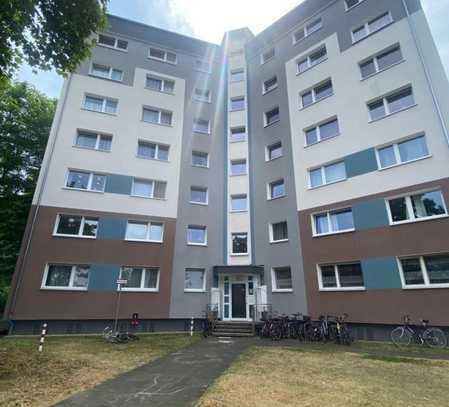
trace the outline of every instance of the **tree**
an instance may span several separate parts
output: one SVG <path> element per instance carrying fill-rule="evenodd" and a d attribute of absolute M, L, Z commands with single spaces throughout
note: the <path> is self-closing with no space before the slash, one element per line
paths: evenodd
<path fill-rule="evenodd" d="M 58 73 L 63 75 L 74 71 L 81 61 L 88 57 L 95 40 L 92 34 L 106 28 L 106 5 L 109 0 L 0 0 L 0 80 L 4 80 L 17 70 L 20 64 L 25 62 L 33 67 L 48 70 L 53 67 Z"/>
<path fill-rule="evenodd" d="M 56 100 L 49 98 L 36 90 L 26 82 L 16 83 L 5 81 L 0 89 L 0 316 L 5 304 L 8 290 L 15 266 L 31 203 L 56 106 Z"/>

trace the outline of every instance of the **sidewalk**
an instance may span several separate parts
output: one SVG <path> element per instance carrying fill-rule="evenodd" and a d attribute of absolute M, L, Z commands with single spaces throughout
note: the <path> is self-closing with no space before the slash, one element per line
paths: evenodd
<path fill-rule="evenodd" d="M 200 397 L 208 387 L 231 363 L 236 358 L 251 345 L 258 342 L 253 338 L 223 339 L 211 338 L 199 342 L 190 347 L 171 354 L 109 380 L 89 390 L 79 393 L 56 405 L 60 407 L 78 407 L 129 406 L 137 407 L 142 406 L 185 406 L 190 405 Z"/>

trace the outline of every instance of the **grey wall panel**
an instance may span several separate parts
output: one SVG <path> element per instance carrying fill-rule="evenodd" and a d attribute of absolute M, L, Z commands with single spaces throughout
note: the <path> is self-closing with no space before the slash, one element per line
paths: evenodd
<path fill-rule="evenodd" d="M 133 178 L 128 176 L 113 174 L 107 176 L 107 179 L 105 188 L 105 192 L 112 193 L 127 195 L 131 195 L 132 182 Z"/>
<path fill-rule="evenodd" d="M 348 178 L 368 173 L 369 172 L 375 171 L 378 169 L 376 157 L 374 147 L 366 150 L 360 151 L 347 156 L 344 158 L 346 169 L 346 173 Z"/>
<path fill-rule="evenodd" d="M 402 288 L 399 272 L 397 261 L 394 257 L 377 257 L 375 258 L 366 258 L 361 261 L 365 285 L 366 289 L 385 289 Z"/>
<path fill-rule="evenodd" d="M 100 217 L 97 235 L 97 239 L 108 240 L 122 240 L 125 238 L 127 222 L 127 219 L 122 218 L 110 217 Z"/>
<path fill-rule="evenodd" d="M 117 284 L 116 282 L 119 276 L 120 272 L 120 266 L 116 265 L 108 264 L 95 264 L 91 266 L 89 278 L 89 283 L 88 290 L 108 291 L 112 291 L 117 289 Z"/>
<path fill-rule="evenodd" d="M 374 199 L 366 201 L 358 202 L 352 206 L 353 215 L 354 219 L 354 225 L 356 230 L 361 230 L 374 228 L 387 226 L 389 223 L 388 216 L 386 208 L 384 199 Z"/>

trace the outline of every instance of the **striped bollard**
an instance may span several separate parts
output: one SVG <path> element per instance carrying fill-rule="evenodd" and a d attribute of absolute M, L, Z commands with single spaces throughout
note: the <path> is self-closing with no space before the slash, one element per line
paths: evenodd
<path fill-rule="evenodd" d="M 47 331 L 47 323 L 45 323 L 44 322 L 43 327 L 41 334 L 39 345 L 38 351 L 41 352 L 43 351 L 43 345 Z"/>
<path fill-rule="evenodd" d="M 190 329 L 190 334 L 191 338 L 193 336 L 194 326 L 194 319 L 192 316 L 191 320 Z"/>

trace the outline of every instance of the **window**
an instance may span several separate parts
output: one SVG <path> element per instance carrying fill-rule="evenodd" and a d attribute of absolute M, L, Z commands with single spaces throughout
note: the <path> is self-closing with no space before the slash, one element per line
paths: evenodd
<path fill-rule="evenodd" d="M 207 230 L 205 226 L 201 226 L 189 225 L 187 229 L 187 244 L 191 245 L 195 245 L 206 246 L 207 244 Z"/>
<path fill-rule="evenodd" d="M 205 269 L 199 268 L 186 268 L 185 273 L 185 278 L 184 291 L 193 292 L 201 292 L 205 291 L 206 280 L 205 279 Z"/>
<path fill-rule="evenodd" d="M 270 236 L 270 241 L 271 243 L 282 242 L 288 241 L 288 229 L 286 220 L 281 222 L 270 224 L 269 234 Z"/>
<path fill-rule="evenodd" d="M 263 82 L 263 92 L 264 94 L 269 92 L 277 88 L 278 86 L 277 77 L 275 76 Z"/>
<path fill-rule="evenodd" d="M 270 183 L 269 185 L 268 183 L 268 192 L 269 194 L 268 199 L 274 199 L 282 197 L 286 195 L 284 180 L 282 179 Z"/>
<path fill-rule="evenodd" d="M 344 161 L 331 164 L 315 169 L 309 171 L 309 178 L 310 188 L 318 187 L 319 186 L 329 184 L 346 179 L 346 170 Z"/>
<path fill-rule="evenodd" d="M 302 73 L 315 66 L 327 59 L 327 50 L 325 46 L 323 46 L 309 54 L 309 55 L 297 61 L 297 70 L 298 74 Z"/>
<path fill-rule="evenodd" d="M 276 107 L 272 109 L 264 113 L 264 126 L 266 127 L 280 120 L 279 109 L 279 107 Z"/>
<path fill-rule="evenodd" d="M 357 262 L 358 263 L 353 263 L 330 265 L 322 265 L 318 267 L 318 278 L 320 290 L 360 290 L 365 288 L 361 264 Z"/>
<path fill-rule="evenodd" d="M 100 64 L 93 63 L 91 67 L 91 75 L 116 81 L 122 81 L 123 75 L 123 71 L 118 69 L 115 69 L 109 66 L 100 65 Z"/>
<path fill-rule="evenodd" d="M 393 22 L 393 18 L 389 12 L 386 12 L 378 17 L 353 30 L 352 33 L 352 38 L 353 44 L 363 39 L 377 31 L 378 31 Z"/>
<path fill-rule="evenodd" d="M 322 19 L 318 18 L 295 32 L 294 31 L 293 38 L 293 42 L 296 43 L 300 41 L 314 33 L 322 28 Z"/>
<path fill-rule="evenodd" d="M 284 291 L 285 292 L 291 292 L 293 287 L 292 284 L 292 276 L 290 267 L 276 267 L 272 269 L 272 290 L 280 292 Z"/>
<path fill-rule="evenodd" d="M 143 111 L 143 121 L 150 123 L 162 125 L 171 126 L 172 124 L 172 112 L 160 110 L 152 108 L 145 108 L 144 106 Z"/>
<path fill-rule="evenodd" d="M 242 255 L 243 254 L 248 254 L 247 233 L 232 233 L 231 240 L 232 238 L 232 253 L 233 255 L 238 254 Z"/>
<path fill-rule="evenodd" d="M 210 122 L 211 121 L 198 118 L 197 118 L 193 120 L 193 132 L 206 134 L 210 134 Z"/>
<path fill-rule="evenodd" d="M 84 101 L 84 109 L 92 111 L 110 114 L 116 114 L 117 112 L 118 101 L 116 100 L 86 95 Z"/>
<path fill-rule="evenodd" d="M 413 93 L 411 87 L 408 87 L 402 90 L 397 91 L 389 95 L 374 101 L 368 104 L 371 122 L 385 117 L 408 108 L 415 105 Z"/>
<path fill-rule="evenodd" d="M 247 196 L 246 194 L 242 194 L 240 195 L 232 195 L 231 198 L 231 211 L 234 212 L 242 212 L 247 211 Z"/>
<path fill-rule="evenodd" d="M 172 64 L 176 64 L 177 62 L 177 56 L 175 53 L 156 48 L 151 47 L 149 51 L 148 58 L 153 59 Z"/>
<path fill-rule="evenodd" d="M 208 168 L 209 164 L 209 156 L 207 152 L 192 151 L 192 166 L 199 167 Z"/>
<path fill-rule="evenodd" d="M 282 150 L 282 144 L 280 141 L 275 143 L 268 146 L 267 145 L 266 154 L 266 160 L 269 161 L 273 160 L 282 156 L 283 155 Z"/>
<path fill-rule="evenodd" d="M 159 268 L 151 267 L 152 268 L 132 267 L 122 267 L 120 274 L 120 278 L 128 282 L 120 288 L 124 291 L 158 291 L 159 283 Z"/>
<path fill-rule="evenodd" d="M 123 40 L 113 37 L 102 34 L 99 34 L 97 44 L 103 46 L 114 48 L 119 50 L 126 51 L 128 46 L 128 41 Z"/>
<path fill-rule="evenodd" d="M 247 174 L 246 161 L 246 159 L 242 159 L 240 160 L 232 160 L 231 163 L 231 175 L 234 176 L 243 175 Z"/>
<path fill-rule="evenodd" d="M 138 142 L 137 157 L 142 158 L 149 159 L 153 159 L 163 161 L 168 161 L 169 147 L 170 146 L 150 142 L 144 141 L 139 140 Z"/>
<path fill-rule="evenodd" d="M 394 65 L 402 61 L 403 59 L 402 53 L 399 45 L 395 45 L 387 50 L 385 50 L 373 57 L 369 58 L 369 59 L 359 63 L 360 70 L 362 79 L 367 78 L 375 74 L 385 70 Z"/>
<path fill-rule="evenodd" d="M 268 50 L 261 54 L 261 64 L 263 64 L 267 62 L 275 57 L 275 48 L 272 48 Z"/>
<path fill-rule="evenodd" d="M 324 82 L 316 86 L 315 87 L 300 94 L 301 108 L 305 108 L 329 96 L 333 95 L 333 88 L 331 79 L 329 79 Z"/>
<path fill-rule="evenodd" d="M 231 98 L 230 102 L 231 106 L 231 111 L 245 110 L 245 98 L 242 96 L 240 97 Z"/>
<path fill-rule="evenodd" d="M 206 89 L 195 88 L 194 91 L 194 99 L 201 102 L 205 102 L 210 103 L 211 99 L 211 97 L 210 90 Z"/>
<path fill-rule="evenodd" d="M 74 237 L 95 238 L 97 233 L 98 225 L 98 218 L 75 215 L 59 214 L 57 217 L 56 223 L 54 231 L 54 235 L 63 236 Z"/>
<path fill-rule="evenodd" d="M 244 69 L 242 68 L 238 69 L 236 69 L 231 71 L 230 76 L 230 82 L 236 82 L 243 81 L 244 79 Z"/>
<path fill-rule="evenodd" d="M 198 187 L 192 186 L 190 190 L 190 203 L 207 205 L 208 203 L 208 189 L 205 187 Z"/>
<path fill-rule="evenodd" d="M 166 187 L 167 183 L 164 181 L 158 181 L 139 179 L 135 178 L 133 179 L 132 190 L 131 195 L 133 196 L 149 198 L 154 199 L 165 199 L 166 191 Z"/>
<path fill-rule="evenodd" d="M 347 10 L 348 10 L 363 2 L 365 0 L 345 0 L 346 11 Z"/>
<path fill-rule="evenodd" d="M 163 223 L 157 222 L 128 221 L 127 225 L 126 234 L 126 240 L 135 241 L 139 241 L 154 242 L 161 243 L 163 240 L 163 230 L 164 228 Z"/>
<path fill-rule="evenodd" d="M 425 192 L 389 199 L 387 201 L 387 207 L 389 215 L 390 224 L 395 224 L 411 222 L 447 216 L 447 212 L 444 200 L 440 190 L 435 190 L 433 191 Z"/>
<path fill-rule="evenodd" d="M 430 156 L 424 135 L 422 135 L 417 137 L 377 149 L 377 156 L 379 169 L 383 169 L 428 157 Z"/>
<path fill-rule="evenodd" d="M 211 73 L 212 69 L 212 64 L 208 61 L 200 60 L 196 60 L 195 63 L 195 69 L 199 71 L 207 73 Z"/>
<path fill-rule="evenodd" d="M 83 148 L 101 151 L 111 151 L 112 140 L 112 136 L 108 135 L 86 132 L 87 131 L 78 130 L 75 142 L 75 146 Z"/>
<path fill-rule="evenodd" d="M 449 286 L 449 255 L 445 254 L 443 255 L 433 255 L 419 256 L 407 258 L 402 258 L 399 260 L 402 283 L 404 288 L 445 287 Z"/>
<path fill-rule="evenodd" d="M 348 209 L 343 209 L 321 213 L 313 215 L 313 232 L 314 236 L 326 235 L 331 234 L 343 232 L 351 231 L 355 230 L 354 225 L 352 209 L 350 208 Z"/>
<path fill-rule="evenodd" d="M 153 76 L 147 75 L 146 78 L 146 88 L 154 91 L 172 94 L 174 93 L 175 82 L 172 80 L 160 78 Z"/>
<path fill-rule="evenodd" d="M 239 126 L 241 127 L 235 127 L 230 129 L 230 141 L 233 142 L 239 142 L 246 141 L 246 128 L 243 126 Z"/>
<path fill-rule="evenodd" d="M 69 170 L 66 183 L 66 187 L 76 189 L 93 191 L 100 192 L 104 192 L 105 188 L 106 180 L 106 175 L 99 174 L 81 171 Z"/>
<path fill-rule="evenodd" d="M 319 125 L 309 128 L 304 131 L 305 135 L 305 141 L 306 147 L 334 137 L 338 136 L 340 131 L 339 129 L 338 118 L 334 118 L 326 121 Z"/>
<path fill-rule="evenodd" d="M 46 268 L 43 279 L 42 288 L 47 289 L 83 290 L 87 290 L 88 286 L 90 266 L 86 265 L 73 265 L 53 264 L 49 264 Z"/>

